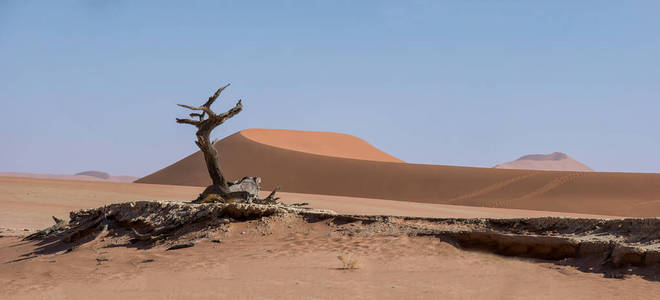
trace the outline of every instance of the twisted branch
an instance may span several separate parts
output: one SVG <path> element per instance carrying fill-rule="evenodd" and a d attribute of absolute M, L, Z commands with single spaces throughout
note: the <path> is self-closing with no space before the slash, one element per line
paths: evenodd
<path fill-rule="evenodd" d="M 228 84 L 218 89 L 207 101 L 207 102 L 202 105 L 204 107 L 209 107 L 210 109 L 210 106 L 219 96 L 223 90 L 230 86 L 230 84 Z"/>

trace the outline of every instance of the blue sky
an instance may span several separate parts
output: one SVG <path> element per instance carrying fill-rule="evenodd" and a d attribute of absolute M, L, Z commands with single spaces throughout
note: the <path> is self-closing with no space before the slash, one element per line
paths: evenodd
<path fill-rule="evenodd" d="M 233 83 L 214 108 L 224 112 L 242 97 L 245 110 L 213 132 L 218 139 L 244 128 L 277 128 L 342 132 L 360 137 L 407 162 L 489 167 L 531 153 L 565 152 L 599 171 L 660 172 L 660 17 L 660 3 L 653 1 L 182 1 L 0 1 L 0 142 L 0 171 L 71 173 L 94 168 L 118 175 L 146 175 L 195 151 L 193 127 L 175 124 L 174 118 L 188 113 L 174 104 L 201 104 L 218 86 Z"/>

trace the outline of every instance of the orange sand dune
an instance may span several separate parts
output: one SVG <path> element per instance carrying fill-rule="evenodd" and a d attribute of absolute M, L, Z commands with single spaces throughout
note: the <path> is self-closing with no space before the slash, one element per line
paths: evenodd
<path fill-rule="evenodd" d="M 250 130 L 238 132 L 214 144 L 220 155 L 221 164 L 229 178 L 236 179 L 246 176 L 260 176 L 265 189 L 269 190 L 278 185 L 287 192 L 344 196 L 408 201 L 428 203 L 493 207 L 625 216 L 660 216 L 660 174 L 580 172 L 519 170 L 428 165 L 346 158 L 334 156 L 306 153 L 301 149 L 302 141 L 288 149 L 285 141 L 293 139 L 286 131 L 262 131 L 256 136 Z M 200 186 L 210 185 L 210 181 L 200 151 L 135 182 L 179 185 Z M 276 136 L 288 136 L 275 143 Z M 278 132 L 268 137 L 263 137 L 271 132 Z M 267 144 L 263 141 L 268 141 L 278 147 Z"/>
<path fill-rule="evenodd" d="M 283 149 L 327 156 L 366 160 L 389 162 L 404 162 L 374 147 L 365 141 L 356 137 L 344 134 L 328 132 L 321 132 L 286 130 L 257 129 L 249 129 L 241 131 L 241 134 L 247 138 L 263 144 Z"/>

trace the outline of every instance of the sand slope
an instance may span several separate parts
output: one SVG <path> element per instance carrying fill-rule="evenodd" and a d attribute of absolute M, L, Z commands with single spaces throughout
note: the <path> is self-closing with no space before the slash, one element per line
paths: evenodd
<path fill-rule="evenodd" d="M 216 143 L 215 147 L 219 151 L 221 164 L 229 178 L 236 179 L 246 176 L 260 176 L 265 189 L 269 190 L 278 185 L 282 187 L 282 191 L 305 193 L 409 201 L 429 203 L 494 207 L 626 216 L 660 216 L 660 174 L 542 171 L 461 167 L 360 160 L 308 153 L 286 149 L 282 143 L 277 148 L 251 138 L 243 132 L 238 132 Z M 210 182 L 201 153 L 197 152 L 136 182 L 196 186 L 207 186 Z"/>
<path fill-rule="evenodd" d="M 551 171 L 573 171 L 592 172 L 593 170 L 589 167 L 565 154 L 560 152 L 555 152 L 550 154 L 539 154 L 525 155 L 514 161 L 497 165 L 493 168 L 508 169 L 544 170 Z"/>

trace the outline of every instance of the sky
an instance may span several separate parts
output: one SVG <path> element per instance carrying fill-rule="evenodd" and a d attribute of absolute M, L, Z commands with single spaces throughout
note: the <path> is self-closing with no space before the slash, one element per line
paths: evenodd
<path fill-rule="evenodd" d="M 532 153 L 564 152 L 598 171 L 660 172 L 660 22 L 658 1 L 228 1 L 0 1 L 0 171 L 70 174 L 92 169 L 119 175 L 145 176 L 198 150 L 194 143 L 194 127 L 176 124 L 174 118 L 188 115 L 177 103 L 200 105 L 219 86 L 232 83 L 213 107 L 218 112 L 231 108 L 240 97 L 245 110 L 216 129 L 212 135 L 219 139 L 245 128 L 272 128 L 339 132 L 354 135 L 403 160 L 415 163 L 489 167 Z"/>

